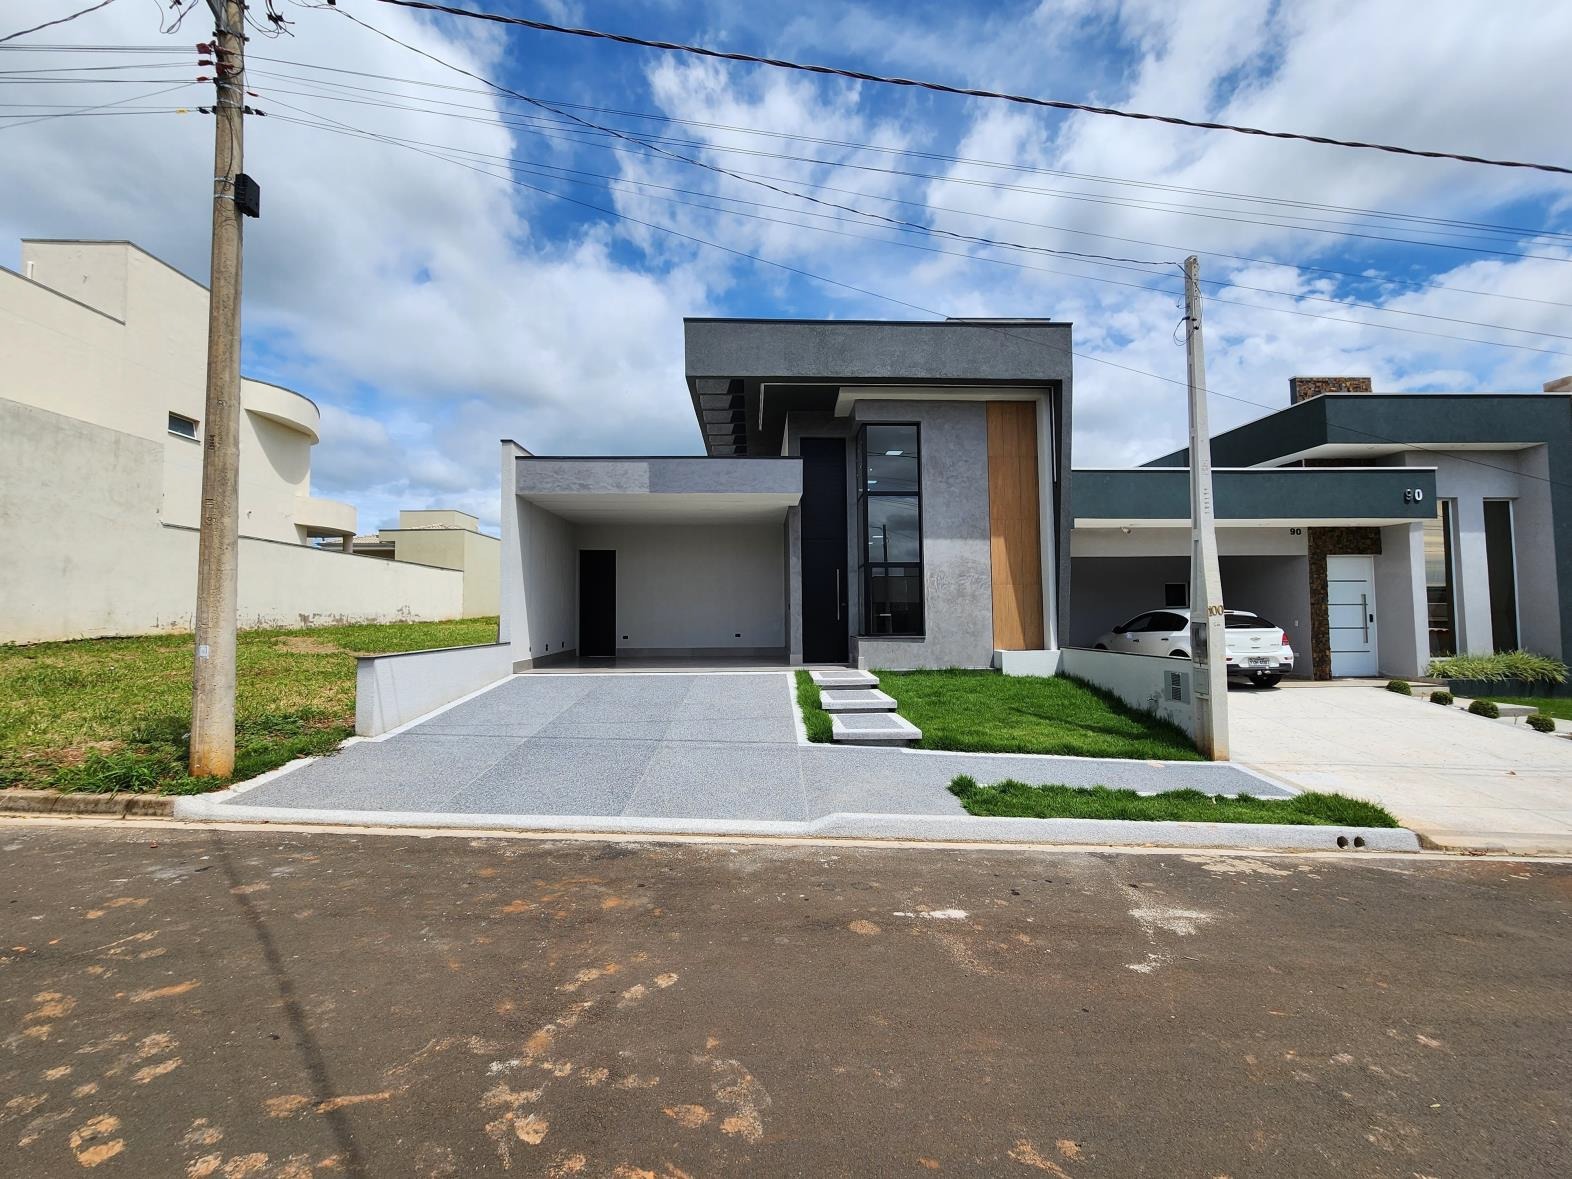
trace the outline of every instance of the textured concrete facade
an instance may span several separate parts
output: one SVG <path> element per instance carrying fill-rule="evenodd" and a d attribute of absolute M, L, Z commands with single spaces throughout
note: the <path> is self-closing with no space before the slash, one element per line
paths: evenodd
<path fill-rule="evenodd" d="M 879 401 L 858 403 L 855 414 L 858 425 L 868 422 L 915 422 L 920 428 L 922 545 L 925 633 L 920 639 L 861 635 L 855 642 L 858 666 L 897 669 L 989 666 L 993 656 L 992 598 L 987 468 L 986 403 L 936 400 L 928 401 Z M 861 546 L 859 523 L 855 545 Z"/>

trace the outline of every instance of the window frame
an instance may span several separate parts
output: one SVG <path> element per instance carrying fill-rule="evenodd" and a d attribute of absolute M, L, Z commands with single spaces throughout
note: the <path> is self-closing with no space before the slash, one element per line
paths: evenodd
<path fill-rule="evenodd" d="M 858 635 L 865 638 L 922 639 L 926 638 L 927 610 L 922 455 L 922 427 L 919 421 L 873 421 L 860 424 L 856 438 L 859 583 L 862 591 L 858 622 Z M 915 499 L 917 508 L 917 555 L 915 561 L 873 561 L 869 559 L 868 501 L 870 497 Z M 909 427 L 915 432 L 916 490 L 894 491 L 870 491 L 868 487 L 868 431 L 870 427 Z M 921 625 L 916 631 L 882 632 L 871 629 L 872 605 L 872 584 L 876 568 L 884 576 L 890 576 L 892 570 L 915 570 L 918 592 L 917 604 L 921 615 Z"/>
<path fill-rule="evenodd" d="M 166 429 L 168 434 L 192 441 L 200 441 L 200 421 L 173 411 L 166 411 Z M 190 433 L 174 428 L 174 422 L 187 423 L 190 427 Z"/>

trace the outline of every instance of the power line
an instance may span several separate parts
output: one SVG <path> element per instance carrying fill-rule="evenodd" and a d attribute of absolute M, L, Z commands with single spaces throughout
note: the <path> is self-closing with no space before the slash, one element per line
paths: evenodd
<path fill-rule="evenodd" d="M 1149 266 L 1167 266 L 1177 264 L 1169 261 L 1123 258 L 993 240 L 870 212 L 749 177 L 693 157 L 661 148 L 635 135 L 599 124 L 559 109 L 546 102 L 510 88 L 422 50 L 344 12 L 348 19 L 398 45 L 526 103 L 591 129 L 637 144 L 683 163 L 698 167 L 785 195 L 866 218 L 988 246 Z"/>
<path fill-rule="evenodd" d="M 519 94 L 425 52 L 345 13 L 350 19 L 400 45 L 470 77 L 485 82 L 497 92 L 575 122 L 583 130 L 579 131 L 563 122 L 545 124 L 565 135 L 551 136 L 533 124 L 513 122 L 507 117 L 526 118 L 514 112 L 500 112 L 480 107 L 465 108 L 464 104 L 440 103 L 466 109 L 484 110 L 489 118 L 468 117 L 469 121 L 489 123 L 499 121 L 508 126 L 521 127 L 548 138 L 558 138 L 565 142 L 603 146 L 598 140 L 579 138 L 581 134 L 595 135 L 602 134 L 636 143 L 646 148 L 647 153 L 659 154 L 701 167 L 717 170 L 746 182 L 775 181 L 782 183 L 803 183 L 765 173 L 723 169 L 678 153 L 667 151 L 656 144 L 665 143 L 722 153 L 762 157 L 823 167 L 840 168 L 961 185 L 1027 193 L 1056 199 L 1080 201 L 1099 205 L 1131 208 L 1162 213 L 1172 213 L 1247 225 L 1276 227 L 1295 231 L 1371 240 L 1429 249 L 1441 249 L 1506 258 L 1529 259 L 1566 263 L 1572 260 L 1562 256 L 1507 250 L 1491 246 L 1420 240 L 1361 232 L 1350 229 L 1329 229 L 1275 220 L 1258 220 L 1251 216 L 1226 216 L 1194 210 L 1208 207 L 1173 206 L 1167 202 L 1148 203 L 1120 199 L 1103 194 L 1091 194 L 1010 184 L 858 163 L 848 160 L 834 160 L 718 144 L 656 136 L 636 136 L 578 118 L 548 102 Z M 1280 267 L 1339 274 L 1372 282 L 1368 276 L 1241 256 L 1212 251 L 1195 251 L 1230 259 Z M 1057 231 L 1166 249 L 1192 249 L 1161 243 L 1062 227 L 1025 223 Z M 1420 289 L 1433 288 L 1461 290 L 1465 293 L 1488 295 L 1493 293 L 1471 291 L 1411 280 L 1387 280 Z M 461 119 L 467 116 L 417 106 L 395 107 Z M 984 217 L 962 209 L 942 209 L 947 213 Z M 805 184 L 805 186 L 831 191 L 849 191 L 826 185 Z M 316 79 L 291 79 L 322 85 L 340 85 Z M 326 95 L 316 95 L 346 102 L 356 100 Z M 393 94 L 392 97 L 411 98 L 415 96 Z M 380 105 L 369 100 L 361 99 L 367 105 Z M 1555 231 L 1549 231 L 1548 236 L 1562 236 Z M 992 218 L 1020 223 L 1016 219 Z M 1254 215 L 1256 210 L 1239 210 Z M 1459 236 L 1436 230 L 1446 236 Z M 1520 296 L 1502 296 L 1515 299 Z M 1309 218 L 1324 221 L 1328 219 Z"/>
<path fill-rule="evenodd" d="M 1438 217 L 1387 210 L 1344 206 L 1131 179 L 971 158 L 907 148 L 862 144 L 791 133 L 679 118 L 663 114 L 553 101 L 556 106 L 790 140 L 797 140 L 878 153 L 909 156 L 986 168 L 1069 177 L 1101 184 L 1148 188 L 1255 203 L 1377 217 L 1387 220 L 1410 221 L 1420 226 L 1452 226 L 1480 232 L 1524 236 L 1572 238 L 1572 234 L 1544 227 L 1534 228 Z M 254 60 L 470 94 L 489 94 L 493 91 L 316 64 L 254 55 Z M 1086 199 L 1118 204 L 1105 195 L 994 184 L 976 179 L 885 169 L 867 169 L 949 183 L 964 183 L 1051 196 L 1060 199 Z M 1369 280 L 1369 275 L 1211 251 L 1198 251 L 1217 257 Z M 11 46 L 9 51 L 58 50 L 109 52 L 178 51 L 166 46 L 130 47 L 108 46 Z M 661 141 L 720 150 L 849 167 L 863 167 L 852 163 L 753 151 L 710 143 L 665 139 Z M 1387 276 L 1381 282 L 1420 288 L 1435 287 L 1484 296 L 1536 302 L 1544 301 L 1491 292 L 1467 290 L 1433 283 Z M 1130 207 L 1194 214 L 1189 206 L 1160 203 L 1130 203 Z M 1180 248 L 1157 243 L 1066 229 L 1062 231 L 1163 248 Z M 415 96 L 366 88 L 359 88 L 314 77 L 315 83 L 407 98 Z M 1327 232 L 1291 223 L 1239 220 L 1243 224 L 1276 225 L 1313 232 Z M 1374 237 L 1403 244 L 1426 246 L 1441 245 L 1434 243 Z M 1192 206 L 1222 212 L 1262 213 L 1257 210 L 1219 210 L 1214 206 Z M 466 109 L 489 111 L 487 107 L 468 107 L 455 103 L 443 103 Z M 1309 218 L 1328 224 L 1342 224 L 1325 218 Z M 1505 254 L 1514 257 L 1535 257 L 1531 255 Z M 270 76 L 289 77 L 294 75 L 278 74 Z"/>
<path fill-rule="evenodd" d="M 330 119 L 336 127 L 275 115 L 279 120 L 330 131 L 343 128 L 359 137 L 417 149 L 430 147 L 436 151 L 426 153 L 505 180 L 513 177 L 474 167 L 471 163 L 438 153 L 457 153 L 475 160 L 494 161 L 539 177 L 587 187 L 601 187 L 588 180 L 579 180 L 557 173 L 572 173 L 598 180 L 607 185 L 623 185 L 639 188 L 653 188 L 758 208 L 828 219 L 843 225 L 853 223 L 844 218 L 688 189 L 523 160 L 434 143 L 367 131 Z M 1167 288 L 1095 275 L 1089 275 L 1038 265 L 856 233 L 775 217 L 670 197 L 656 197 L 639 193 L 643 198 L 727 215 L 949 256 L 972 262 L 1052 274 L 1160 294 L 1175 294 Z M 1572 352 L 1500 341 L 1352 319 L 1293 308 L 1270 306 L 1213 295 L 1212 301 L 1253 311 L 1293 315 L 1357 327 L 1421 335 L 1452 341 L 1562 356 L 1572 356 Z M 1397 311 L 1372 305 L 1353 304 L 1376 311 L 1391 310 L 1399 314 L 1413 314 L 1428 318 L 1497 330 L 1515 331 L 1563 339 L 1572 339 L 1558 334 L 1450 318 Z M 1313 299 L 1317 297 L 1239 285 L 1223 280 L 1208 280 L 1217 285 L 1242 290 L 1257 291 L 1295 299 Z M 329 117 L 275 98 L 269 102 L 319 118 Z M 1092 265 L 1107 265 L 1073 258 L 1068 261 Z M 915 232 L 901 227 L 893 227 L 892 232 Z"/>
<path fill-rule="evenodd" d="M 963 96 L 990 99 L 1030 106 L 1271 138 L 1498 167 L 1526 169 L 1572 176 L 1572 168 L 1551 164 L 1491 159 L 1450 152 L 1417 149 L 1393 145 L 1340 139 L 1304 133 L 1279 131 L 1106 107 L 957 86 L 759 56 L 574 27 L 480 11 L 461 9 L 424 0 L 377 0 L 382 3 L 549 32 L 724 60 Z"/>
<path fill-rule="evenodd" d="M 1407 279 L 1389 275 L 1379 275 L 1290 262 L 1188 246 L 1182 246 L 1064 226 L 1058 226 L 995 214 L 985 214 L 969 209 L 937 206 L 876 194 L 866 194 L 833 186 L 797 180 L 798 184 L 819 190 L 871 196 L 878 200 L 927 209 L 933 212 L 970 217 L 981 220 L 1020 225 L 1078 236 L 1082 236 L 1165 249 L 1196 252 L 1204 256 L 1313 274 L 1329 275 L 1387 286 L 1399 286 L 1417 290 L 1439 290 L 1546 306 L 1568 307 L 1572 305 L 1561 301 L 1456 286 L 1434 280 Z M 515 123 L 491 107 L 446 102 L 438 99 L 424 99 L 439 105 L 484 112 L 490 117 L 467 120 L 487 123 L 498 122 L 511 127 L 521 127 L 545 138 L 600 146 L 596 141 L 580 139 L 576 135 L 552 136 L 539 129 L 539 123 Z M 252 75 L 279 78 L 373 95 L 420 100 L 415 96 L 399 92 L 352 85 L 327 79 L 255 70 Z M 445 84 L 327 67 L 315 67 L 307 63 L 283 62 L 309 69 L 322 69 L 335 72 L 473 94 L 494 94 L 493 90 L 453 86 Z M 900 153 L 905 150 L 819 139 L 812 137 L 735 127 L 724 124 L 698 124 L 743 132 L 828 143 L 862 150 Z M 423 106 L 399 106 L 389 103 L 378 103 L 368 99 L 357 100 L 340 94 L 315 94 L 309 91 L 280 91 L 271 87 L 275 92 L 292 93 L 344 102 L 360 101 L 367 104 L 463 119 L 463 116 L 444 111 L 435 111 Z M 1572 237 L 1553 230 L 1520 228 L 1482 224 L 1481 228 L 1502 232 L 1515 232 L 1546 237 Z M 655 114 L 616 111 L 612 108 L 589 107 L 582 104 L 561 103 L 557 105 L 632 115 L 640 118 L 661 119 L 681 123 L 688 121 Z M 752 152 L 783 159 L 802 160 L 832 167 L 860 168 L 864 167 L 848 161 L 829 161 L 810 158 L 781 156 L 777 153 Z M 1434 221 L 1462 226 L 1476 223 L 1378 211 L 1374 211 L 1377 215 L 1393 218 L 1413 217 L 1415 221 Z M 958 178 L 922 173 L 900 172 L 898 174 L 939 181 L 982 184 L 986 182 L 965 181 Z M 1561 262 L 1567 259 L 1551 255 L 1525 254 L 1509 254 L 1508 256 Z M 1426 243 L 1397 238 L 1382 238 L 1401 244 L 1432 246 L 1446 248 L 1445 243 Z M 1294 230 L 1305 228 L 1290 223 L 1249 221 L 1246 224 L 1275 225 Z M 1424 313 L 1401 311 L 1389 308 L 1377 308 L 1389 313 L 1424 316 Z M 963 157 L 935 156 L 935 158 L 982 164 L 987 162 L 967 160 Z M 572 131 L 563 122 L 547 122 L 546 126 Z M 1168 210 L 1136 203 L 1132 207 L 1164 212 Z M 1024 191 L 1059 196 L 1052 190 L 1020 189 Z M 1139 186 L 1142 182 L 1114 180 L 1107 183 L 1127 183 Z M 1242 197 L 1249 200 L 1270 201 L 1276 198 Z M 783 179 L 762 174 L 749 173 L 764 179 Z M 918 156 L 928 156 L 934 153 L 908 152 Z M 1334 206 L 1308 205 L 1305 207 L 1338 208 Z M 1221 280 L 1203 279 L 1206 283 L 1216 284 Z M 1328 299 L 1324 301 L 1337 303 L 1348 302 L 1343 300 Z M 1350 305 L 1379 306 L 1354 302 Z M 1527 331 L 1532 329 L 1505 328 L 1511 330 Z M 723 147 L 715 150 L 743 150 Z M 1024 171 L 1042 170 L 1022 167 Z M 713 146 L 701 143 L 695 146 L 707 147 Z M 1183 215 L 1193 215 L 1180 208 Z M 1176 186 L 1158 185 L 1157 187 L 1170 188 Z M 1299 296 L 1306 298 L 1322 298 L 1315 296 Z M 1297 202 L 1278 202 L 1289 205 Z M 1067 175 L 1079 175 L 1074 173 L 1061 173 Z M 1104 178 L 1090 177 L 1096 181 Z M 1207 190 L 1183 190 L 1198 192 Z"/>
<path fill-rule="evenodd" d="M 410 51 L 532 106 L 565 116 L 573 122 L 640 145 L 670 158 L 758 186 L 782 195 L 850 213 L 859 217 L 888 224 L 901 230 L 951 238 L 985 246 L 1047 254 L 1128 269 L 1127 262 L 1139 265 L 1178 265 L 1174 263 L 1154 263 L 1149 261 L 1007 242 L 925 225 L 921 223 L 870 212 L 834 201 L 826 201 L 794 189 L 755 179 L 748 174 L 717 167 L 702 160 L 656 147 L 637 136 L 598 124 L 579 116 L 563 112 L 543 101 L 510 88 L 412 45 L 344 11 L 349 20 Z M 1265 308 L 1274 311 L 1339 322 L 1361 323 L 1365 326 L 1445 338 L 1457 338 L 1446 334 L 1388 325 L 1372 324 L 1288 308 Z M 1527 334 L 1551 336 L 1556 334 L 1482 323 L 1376 306 L 1375 311 L 1460 322 L 1493 330 L 1518 331 Z M 1569 354 L 1536 346 L 1462 337 L 1466 342 L 1560 355 Z M 1371 306 L 1322 296 L 1306 296 L 1310 299 L 1342 305 Z M 1293 295 L 1266 288 L 1248 288 L 1240 284 L 1230 284 L 1238 288 L 1285 297 Z M 1086 276 L 1079 276 L 1106 282 L 1118 281 Z M 1217 299 L 1225 303 L 1238 301 Z"/>
<path fill-rule="evenodd" d="M 1522 237 L 1547 236 L 1572 238 L 1572 233 L 1549 229 L 1506 225 L 1354 206 L 1345 206 L 1102 175 L 946 154 L 903 147 L 860 143 L 795 133 L 683 118 L 659 112 L 637 111 L 550 99 L 554 106 L 600 113 L 830 146 L 1015 172 L 1058 176 L 1108 185 L 1146 188 L 1249 202 L 1365 216 L 1430 225 L 1443 225 Z M 456 86 L 450 84 L 256 55 L 251 60 L 461 93 L 493 95 L 493 89 Z M 314 78 L 320 84 L 404 97 L 413 96 Z M 491 108 L 470 106 L 462 109 L 486 110 Z M 919 173 L 928 179 L 948 179 Z M 272 73 L 268 76 L 289 77 L 293 75 Z"/>
<path fill-rule="evenodd" d="M 529 183 L 511 175 L 502 175 L 478 166 L 328 117 L 319 115 L 346 132 L 401 147 L 534 192 L 683 240 L 836 288 L 846 290 L 943 320 L 954 318 L 932 308 L 739 249 Z M 1078 351 L 1070 347 L 1015 334 L 998 325 L 973 321 L 986 329 L 1015 340 L 1057 351 L 1097 364 L 1185 388 L 1189 383 L 1147 370 Z M 1461 454 L 1347 427 L 1340 428 L 1378 442 L 1410 447 L 1422 453 L 1445 453 L 1457 461 L 1554 485 L 1572 486 L 1535 474 L 1504 467 Z M 1281 408 L 1208 388 L 1207 394 L 1274 412 Z M 280 121 L 300 122 L 283 116 Z"/>
<path fill-rule="evenodd" d="M 173 92 L 195 84 L 194 82 L 182 82 L 175 85 L 148 93 L 133 95 L 121 100 L 54 114 L 29 118 L 0 127 L 1 132 L 59 118 L 90 114 L 100 112 L 108 112 L 109 108 L 118 107 L 128 103 L 159 96 Z"/>
<path fill-rule="evenodd" d="M 0 37 L 0 43 L 8 42 L 37 31 L 72 21 L 108 6 L 113 0 L 101 0 L 101 2 L 79 11 L 5 36 Z"/>
<path fill-rule="evenodd" d="M 1200 279 L 1203 283 L 1217 287 L 1230 287 L 1237 290 L 1288 298 L 1303 302 L 1313 302 L 1368 310 L 1383 314 L 1422 319 L 1502 331 L 1572 340 L 1572 336 L 1543 329 L 1528 328 L 1392 307 L 1363 300 L 1338 298 L 1331 296 L 1261 287 L 1240 282 L 1236 279 Z M 952 214 L 973 217 L 983 220 L 997 220 L 1030 227 L 1074 234 L 1081 231 L 1010 218 L 1002 218 L 970 211 L 931 206 L 921 202 L 873 193 L 863 193 L 834 186 L 802 181 L 796 181 L 802 187 L 866 197 L 879 201 L 921 209 L 931 214 Z M 1102 255 L 1091 255 L 1021 244 L 969 237 L 966 239 L 997 248 L 1035 252 L 1043 252 L 1121 270 L 1135 270 L 1132 266 L 1122 265 L 1123 260 Z M 393 109 L 448 116 L 450 112 L 429 110 L 418 106 L 404 106 L 364 99 L 266 86 L 268 95 L 291 94 L 333 101 L 340 101 Z M 718 193 L 706 193 L 643 181 L 634 181 L 648 186 L 746 204 L 752 203 Z M 533 123 L 514 123 L 504 118 L 500 120 L 505 126 L 526 130 L 545 138 L 557 138 L 546 134 Z M 894 227 L 903 231 L 920 232 L 932 237 L 933 231 L 918 223 L 902 221 Z M 575 169 L 561 169 L 567 171 L 611 181 L 620 180 L 607 174 Z M 810 216 L 819 216 L 808 211 L 775 205 L 757 205 L 757 207 L 793 212 Z M 489 158 L 517 165 L 524 162 L 510 156 L 488 155 Z M 1557 306 L 1569 305 L 1549 300 L 1530 300 Z M 424 146 L 447 147 L 451 146 L 426 142 Z M 1076 276 L 1089 278 L 1095 281 L 1106 281 L 1093 276 Z M 1565 261 L 1563 259 L 1546 256 L 1546 260 Z M 969 254 L 953 254 L 959 257 L 977 257 Z M 834 208 L 847 209 L 851 207 L 833 204 Z M 1438 289 L 1460 290 L 1439 285 Z M 1049 273 L 1068 273 L 1049 269 Z M 1281 264 L 1293 270 L 1292 264 Z M 1373 324 L 1367 326 L 1382 327 L 1389 326 Z M 1473 341 L 1483 343 L 1496 343 L 1493 341 Z M 1228 257 L 1232 255 L 1221 254 L 1215 256 Z M 489 119 L 476 121 L 491 123 Z M 997 261 L 982 257 L 983 261 Z M 1282 312 L 1289 309 L 1273 308 Z M 800 223 L 780 222 L 787 225 Z M 540 165 L 547 167 L 558 167 L 554 165 Z M 1102 237 L 1110 235 L 1091 234 Z M 1363 321 L 1340 321 L 1358 323 Z M 483 155 L 488 153 L 467 153 Z"/>

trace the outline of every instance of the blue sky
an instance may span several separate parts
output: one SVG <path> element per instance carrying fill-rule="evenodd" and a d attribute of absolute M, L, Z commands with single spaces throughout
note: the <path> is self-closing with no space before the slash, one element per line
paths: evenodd
<path fill-rule="evenodd" d="M 575 113 L 755 180 L 720 175 L 511 100 L 327 11 L 284 3 L 295 37 L 252 40 L 250 85 L 267 116 L 248 125 L 248 169 L 264 186 L 264 218 L 247 227 L 246 370 L 311 394 L 325 409 L 313 489 L 360 505 L 363 531 L 390 522 L 399 507 L 458 506 L 496 522 L 496 439 L 508 435 L 541 453 L 696 452 L 700 443 L 680 373 L 684 314 L 912 318 L 926 314 L 1048 316 L 1076 323 L 1076 465 L 1126 465 L 1168 450 L 1184 436 L 1183 351 L 1174 345 L 1178 258 L 1201 251 L 1209 296 L 1207 350 L 1214 425 L 1227 426 L 1284 404 L 1290 375 L 1368 373 L 1381 389 L 1531 390 L 1572 370 L 1572 214 L 1568 178 L 1150 125 L 836 81 L 412 13 L 368 0 L 340 0 L 340 8 L 435 56 Z M 1529 3 L 1512 22 L 1480 20 L 1477 4 L 1389 4 L 1263 1 L 854 4 L 586 3 L 487 0 L 483 7 L 648 36 L 1079 101 L 1496 156 L 1567 163 L 1563 48 L 1572 42 L 1572 7 Z M 61 119 L 2 133 L 0 257 L 11 263 L 20 236 L 129 237 L 200 279 L 206 272 L 210 123 L 196 116 Z M 50 44 L 185 45 L 207 35 L 200 11 L 173 37 L 159 35 L 155 5 L 126 0 L 30 40 Z M 895 230 L 877 215 L 1025 246 L 1137 258 L 1114 266 Z M 18 102 L 100 103 L 138 89 L 100 83 L 3 88 Z M 836 287 L 691 242 L 632 218 L 832 279 Z M 54 68 L 89 61 L 78 54 L 7 52 L 0 66 Z M 22 27 L 70 5 L 28 0 L 7 8 L 6 27 Z M 519 186 L 510 177 L 620 212 L 611 217 Z M 850 208 L 829 208 L 761 187 L 759 180 Z M 178 81 L 185 57 L 147 55 Z M 205 88 L 146 103 L 207 101 Z"/>

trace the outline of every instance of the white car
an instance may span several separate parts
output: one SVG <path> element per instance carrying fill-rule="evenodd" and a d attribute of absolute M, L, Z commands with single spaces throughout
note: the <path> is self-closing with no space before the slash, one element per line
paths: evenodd
<path fill-rule="evenodd" d="M 1295 656 L 1285 632 L 1261 616 L 1248 611 L 1229 609 L 1224 613 L 1227 673 L 1249 678 L 1257 687 L 1273 687 L 1294 668 Z M 1191 653 L 1190 618 L 1188 609 L 1166 608 L 1140 614 L 1100 637 L 1094 646 L 1098 649 L 1127 653 L 1188 658 Z"/>

